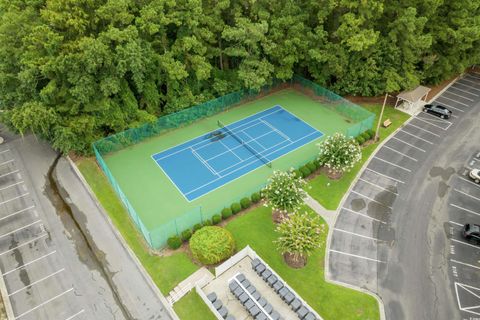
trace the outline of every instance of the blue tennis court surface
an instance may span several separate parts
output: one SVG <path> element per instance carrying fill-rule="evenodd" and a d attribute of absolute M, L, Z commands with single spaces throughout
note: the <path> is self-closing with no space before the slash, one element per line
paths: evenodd
<path fill-rule="evenodd" d="M 156 154 L 152 155 L 153 159 L 189 202 L 194 200 L 260 167 L 324 135 L 280 106 L 275 106 L 214 131 L 208 133 Z"/>

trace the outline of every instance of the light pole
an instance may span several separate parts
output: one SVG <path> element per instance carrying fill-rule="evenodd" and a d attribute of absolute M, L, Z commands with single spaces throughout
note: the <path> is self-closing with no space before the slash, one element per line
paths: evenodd
<path fill-rule="evenodd" d="M 378 120 L 377 127 L 375 132 L 375 136 L 374 140 L 375 142 L 378 141 L 379 137 L 379 132 L 380 126 L 382 119 L 384 111 L 385 105 L 386 105 L 387 97 L 390 95 L 387 93 L 386 92 L 382 107 L 380 115 Z"/>

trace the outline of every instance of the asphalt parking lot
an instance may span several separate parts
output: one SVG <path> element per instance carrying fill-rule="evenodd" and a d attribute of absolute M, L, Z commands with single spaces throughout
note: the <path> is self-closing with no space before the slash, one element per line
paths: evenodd
<path fill-rule="evenodd" d="M 477 247 L 462 240 L 459 233 L 462 223 L 475 216 L 480 224 L 480 187 L 470 182 L 465 176 L 465 168 L 441 167 L 432 166 L 442 148 L 449 149 L 443 142 L 449 136 L 455 136 L 462 127 L 456 125 L 472 111 L 480 99 L 480 75 L 468 74 L 452 85 L 435 100 L 453 110 L 453 117 L 446 120 L 422 112 L 412 118 L 378 150 L 349 193 L 341 208 L 334 227 L 329 248 L 329 273 L 332 279 L 377 293 L 384 301 L 387 319 L 450 319 L 480 315 L 480 258 L 480 252 Z M 434 218 L 446 220 L 441 228 L 445 229 L 437 243 L 430 240 L 430 224 L 435 225 L 429 217 L 423 217 L 417 223 L 412 212 L 417 208 L 437 206 L 437 199 L 449 199 L 450 222 L 446 217 Z M 434 195 L 419 182 L 434 180 L 437 176 L 442 178 Z M 420 258 L 428 251 L 441 252 L 440 263 L 432 258 L 427 263 Z M 443 297 L 439 292 L 437 282 L 443 282 L 446 290 L 452 290 L 449 296 Z M 447 258 L 439 246 L 442 242 L 454 256 Z M 443 267 L 447 262 L 454 280 L 449 281 Z M 410 229 L 424 228 L 423 232 L 411 234 Z M 453 300 L 458 307 L 457 311 L 448 309 L 454 309 Z M 428 274 L 420 275 L 423 267 Z M 417 244 L 418 248 L 418 259 L 415 252 Z M 464 160 L 470 164 L 472 159 Z M 421 279 L 414 283 L 417 276 Z M 425 248 L 419 248 L 425 243 Z"/>

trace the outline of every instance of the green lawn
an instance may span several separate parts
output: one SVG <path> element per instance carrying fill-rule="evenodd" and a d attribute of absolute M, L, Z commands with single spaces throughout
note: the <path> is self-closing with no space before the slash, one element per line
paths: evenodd
<path fill-rule="evenodd" d="M 351 171 L 347 173 L 339 180 L 332 180 L 322 174 L 317 176 L 311 180 L 309 182 L 310 189 L 306 191 L 325 208 L 329 210 L 336 210 L 340 202 L 344 195 L 348 190 L 352 182 L 364 164 L 382 141 L 392 133 L 406 121 L 410 116 L 391 107 L 386 107 L 384 112 L 383 119 L 390 119 L 393 123 L 387 128 L 381 127 L 379 131 L 380 141 L 374 144 L 372 144 L 362 149 L 362 159 Z M 375 126 L 377 122 L 381 109 L 381 105 L 367 105 L 362 107 L 372 112 L 376 113 Z"/>
<path fill-rule="evenodd" d="M 281 255 L 275 250 L 273 242 L 277 237 L 271 217 L 271 209 L 263 207 L 258 207 L 250 212 L 230 222 L 226 227 L 234 236 L 238 251 L 248 244 L 293 288 L 326 320 L 335 320 L 339 319 L 346 320 L 352 319 L 371 320 L 380 318 L 377 300 L 373 296 L 326 282 L 324 278 L 325 243 L 309 260 L 307 266 L 301 269 L 292 269 L 285 264 Z M 327 231 L 324 236 L 327 237 Z"/>
<path fill-rule="evenodd" d="M 188 256 L 183 253 L 177 253 L 167 257 L 162 257 L 151 253 L 145 243 L 142 237 L 130 219 L 126 210 L 116 195 L 108 181 L 93 159 L 82 159 L 76 163 L 85 178 L 96 195 L 98 199 L 107 212 L 114 224 L 156 284 L 165 296 L 181 281 L 198 269 L 198 266 L 192 263 Z"/>
<path fill-rule="evenodd" d="M 175 311 L 181 320 L 187 320 L 194 319 L 197 320 L 215 320 L 216 318 L 212 312 L 209 309 L 204 302 L 196 292 L 197 291 L 193 290 L 186 295 L 173 305 Z"/>

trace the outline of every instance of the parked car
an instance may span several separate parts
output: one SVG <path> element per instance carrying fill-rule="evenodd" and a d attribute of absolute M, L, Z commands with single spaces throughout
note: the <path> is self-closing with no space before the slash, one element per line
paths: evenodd
<path fill-rule="evenodd" d="M 472 239 L 480 240 L 480 226 L 476 224 L 472 224 L 469 223 L 465 224 L 462 231 L 462 235 L 468 240 Z"/>
<path fill-rule="evenodd" d="M 423 110 L 424 112 L 433 114 L 434 115 L 438 116 L 443 119 L 448 119 L 452 115 L 452 111 L 445 107 L 441 105 L 431 104 L 426 104 L 425 106 L 424 104 Z"/>
<path fill-rule="evenodd" d="M 469 172 L 469 176 L 476 184 L 480 183 L 480 170 L 478 169 L 473 169 Z"/>

